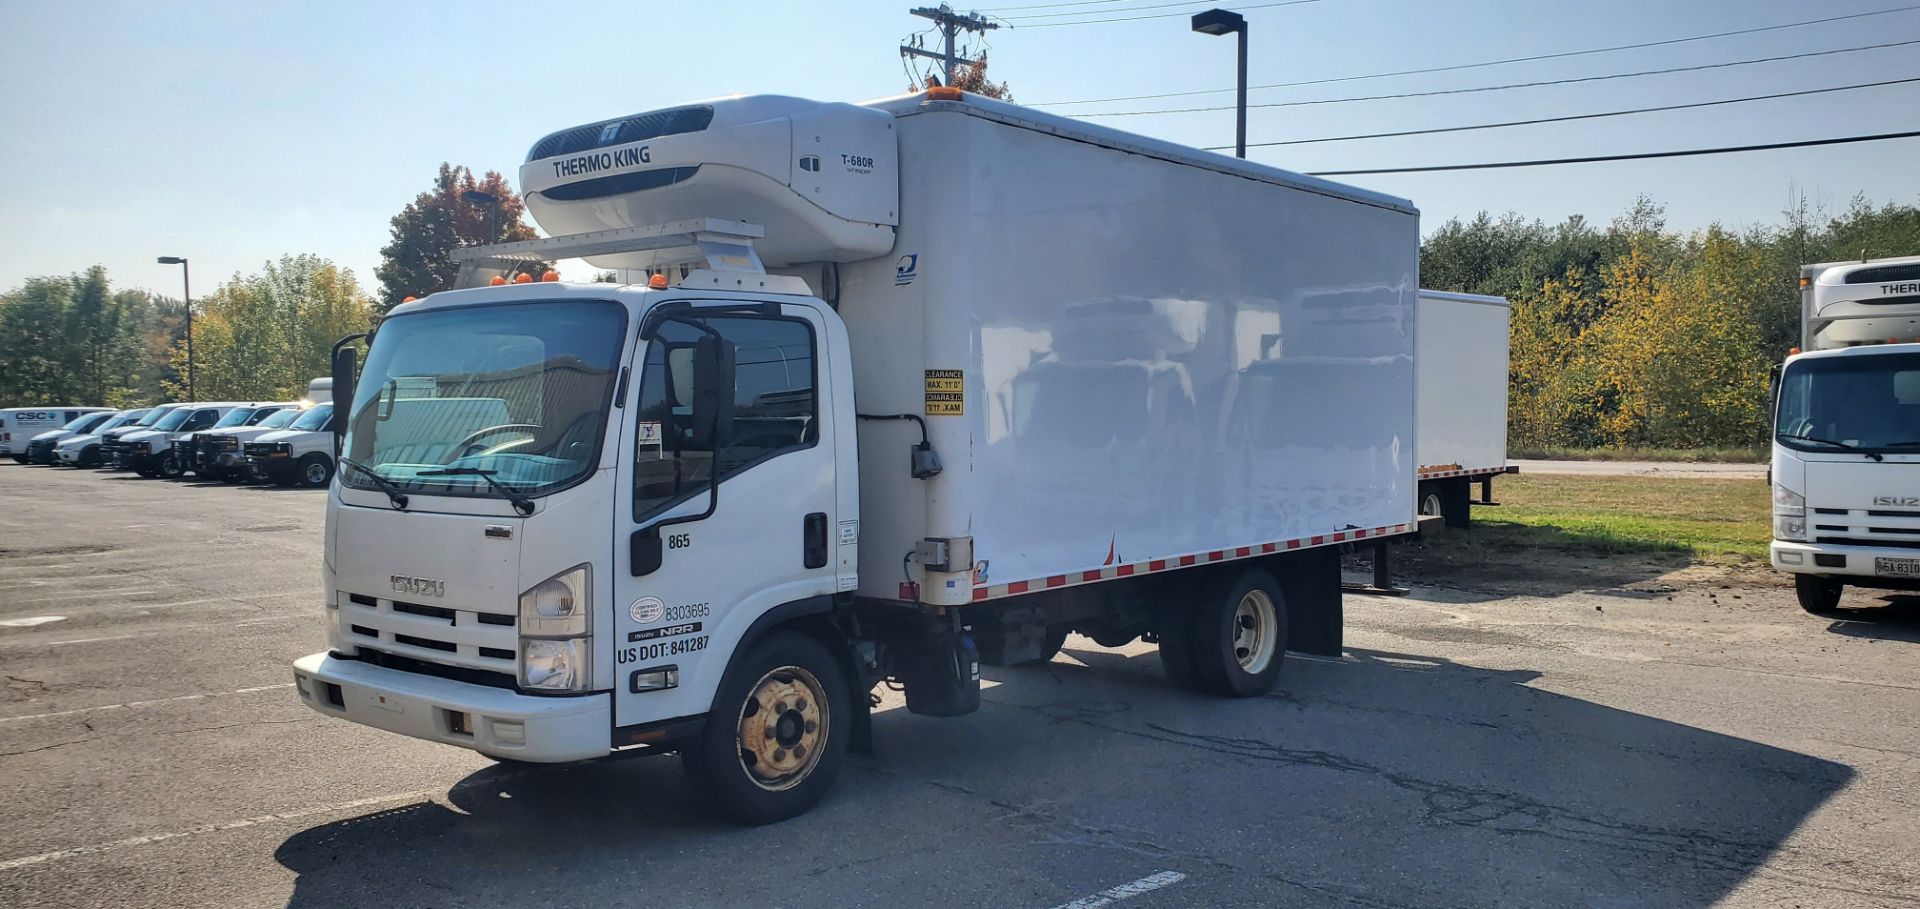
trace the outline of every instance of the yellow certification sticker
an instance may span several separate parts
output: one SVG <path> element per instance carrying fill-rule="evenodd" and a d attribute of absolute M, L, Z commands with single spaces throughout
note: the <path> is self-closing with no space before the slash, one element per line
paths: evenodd
<path fill-rule="evenodd" d="M 926 369 L 925 374 L 925 390 L 924 411 L 927 416 L 964 416 L 964 370 Z"/>

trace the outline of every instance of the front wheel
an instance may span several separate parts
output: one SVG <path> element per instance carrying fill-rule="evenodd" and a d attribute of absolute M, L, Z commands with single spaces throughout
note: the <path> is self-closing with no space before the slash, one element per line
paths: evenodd
<path fill-rule="evenodd" d="M 298 464 L 298 476 L 300 485 L 310 488 L 325 487 L 331 480 L 334 468 L 332 462 L 324 455 L 316 453 L 303 457 Z"/>
<path fill-rule="evenodd" d="M 157 475 L 167 479 L 179 479 L 185 475 L 185 467 L 176 457 L 168 456 L 160 461 L 157 470 Z"/>
<path fill-rule="evenodd" d="M 1828 613 L 1836 609 L 1845 586 L 1840 580 L 1809 574 L 1795 574 L 1795 589 L 1798 602 L 1806 612 L 1814 614 Z"/>
<path fill-rule="evenodd" d="M 725 814 L 744 824 L 763 825 L 797 816 L 818 803 L 832 786 L 843 764 L 852 718 L 850 697 L 840 664 L 823 644 L 799 632 L 776 631 L 759 640 L 723 680 L 706 724 L 699 736 L 682 750 L 683 763 L 690 777 L 706 791 Z"/>

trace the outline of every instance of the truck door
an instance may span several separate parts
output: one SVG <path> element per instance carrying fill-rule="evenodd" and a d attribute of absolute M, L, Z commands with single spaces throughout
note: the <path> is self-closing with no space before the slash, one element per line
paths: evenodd
<path fill-rule="evenodd" d="M 827 382 L 825 322 L 814 308 L 788 304 L 743 311 L 739 304 L 693 304 L 659 325 L 636 359 L 623 432 L 620 486 L 632 500 L 617 504 L 613 631 L 615 723 L 630 726 L 706 713 L 734 649 L 755 618 L 778 606 L 834 593 L 835 464 L 833 391 Z M 693 421 L 697 394 L 694 364 L 703 336 L 732 346 L 732 405 L 709 446 Z"/>

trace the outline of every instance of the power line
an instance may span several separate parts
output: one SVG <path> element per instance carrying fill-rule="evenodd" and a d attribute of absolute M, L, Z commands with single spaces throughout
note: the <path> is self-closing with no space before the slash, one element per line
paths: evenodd
<path fill-rule="evenodd" d="M 1047 9 L 1110 4 L 1117 2 L 1127 2 L 1127 0 L 1079 0 L 1075 2 L 1035 4 L 1030 5 L 987 8 L 980 9 L 979 12 L 997 12 L 1015 10 L 1038 9 Z"/>
<path fill-rule="evenodd" d="M 1508 168 L 1698 156 L 1834 145 L 1920 137 L 1920 130 L 1902 132 L 1763 144 L 1614 155 L 1434 166 L 1326 171 L 1310 172 L 1310 176 L 1318 177 L 1453 171 Z"/>
<path fill-rule="evenodd" d="M 1718 63 L 1561 79 L 1442 90 L 1251 104 L 1248 108 L 1277 108 L 1462 94 L 1568 84 L 1705 70 L 1824 56 L 1920 44 L 1920 39 L 1909 40 Z M 1236 109 L 1232 104 L 1206 107 L 1094 113 L 1067 115 L 1074 118 L 1089 119 L 1093 118 L 1221 111 Z"/>
<path fill-rule="evenodd" d="M 917 40 L 899 46 L 903 58 L 914 56 L 938 60 L 943 62 L 943 85 L 953 85 L 957 67 L 961 64 L 978 67 L 979 60 L 957 55 L 955 49 L 956 34 L 961 31 L 983 35 L 988 31 L 1002 27 L 975 12 L 957 13 L 949 4 L 943 3 L 939 7 L 910 9 L 910 15 L 931 20 L 944 37 L 944 51 L 939 53 L 923 49 Z"/>
<path fill-rule="evenodd" d="M 1250 89 L 1267 89 L 1327 84 L 1399 76 L 1453 71 L 1523 62 L 1529 62 L 1685 43 L 1724 37 L 1803 27 L 1811 25 L 1911 11 L 1920 8 L 1920 4 L 1901 7 L 1773 25 L 1631 44 L 1434 67 L 1250 86 Z M 1235 88 L 1173 92 L 1131 96 L 1036 103 L 1028 106 L 1055 106 L 1143 100 L 1235 92 Z"/>
<path fill-rule="evenodd" d="M 1072 26 L 1169 18 L 1189 15 L 1191 11 L 1160 13 L 1136 16 L 1056 22 L 1036 23 L 1016 26 L 1025 29 Z M 1237 12 L 1324 2 L 1324 0 L 1282 0 L 1275 2 L 1236 5 L 1228 8 Z"/>
<path fill-rule="evenodd" d="M 1131 13 L 1187 6 L 1202 6 L 1212 3 L 1217 3 L 1217 0 L 1181 0 L 1181 2 L 1163 3 L 1144 6 L 1133 6 L 1122 9 L 1107 11 L 1080 11 L 1060 13 L 1048 13 L 1028 14 L 1000 17 L 1011 22 L 1020 20 L 1033 19 L 1060 18 L 1090 15 L 1103 15 L 1109 12 L 1118 13 Z M 1183 15 L 1186 13 L 1166 14 L 1170 15 Z"/>
<path fill-rule="evenodd" d="M 1556 123 L 1708 107 L 1767 100 L 1814 95 L 1920 82 L 1920 76 L 1900 79 L 1718 100 L 1613 111 L 1459 126 L 1252 143 L 1247 147 L 1271 147 L 1434 134 Z M 1216 151 L 1234 148 L 1236 146 L 1217 146 L 1206 149 Z"/>

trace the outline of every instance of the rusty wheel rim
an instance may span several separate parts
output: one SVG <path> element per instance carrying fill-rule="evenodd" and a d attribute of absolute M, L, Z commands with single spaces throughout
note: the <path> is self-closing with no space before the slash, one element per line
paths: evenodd
<path fill-rule="evenodd" d="M 819 761 L 830 734 L 830 714 L 823 686 L 813 674 L 800 667 L 782 666 L 767 672 L 753 687 L 740 713 L 737 731 L 739 758 L 750 779 L 763 790 L 775 791 L 790 789 L 807 778 Z"/>

